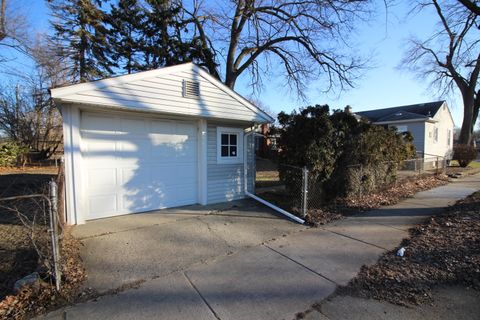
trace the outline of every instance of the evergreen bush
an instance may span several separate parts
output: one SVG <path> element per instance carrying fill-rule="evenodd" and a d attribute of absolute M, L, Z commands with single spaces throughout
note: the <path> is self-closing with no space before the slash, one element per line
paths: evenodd
<path fill-rule="evenodd" d="M 398 164 L 403 160 L 415 157 L 415 149 L 412 142 L 413 138 L 409 133 L 405 134 L 399 133 L 393 128 L 386 128 L 358 120 L 350 113 L 336 110 L 331 114 L 327 105 L 314 105 L 288 114 L 281 112 L 278 117 L 280 137 L 278 143 L 280 164 L 284 164 L 307 168 L 309 172 L 309 200 L 314 199 L 313 203 L 322 203 L 359 192 L 370 192 L 395 181 Z M 301 174 L 296 170 L 287 169 L 280 166 L 280 177 L 290 193 L 299 194 L 301 186 Z"/>

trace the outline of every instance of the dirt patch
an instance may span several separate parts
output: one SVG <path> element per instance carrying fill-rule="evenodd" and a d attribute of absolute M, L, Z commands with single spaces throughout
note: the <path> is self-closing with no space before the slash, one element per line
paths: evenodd
<path fill-rule="evenodd" d="M 480 291 L 480 192 L 477 192 L 449 208 L 442 216 L 433 217 L 425 224 L 411 230 L 412 237 L 404 240 L 400 246 L 406 249 L 404 257 L 396 256 L 396 249 L 383 255 L 375 266 L 363 267 L 357 277 L 351 281 L 349 285 L 340 289 L 340 293 L 387 301 L 399 305 L 414 305 L 432 301 L 431 289 L 440 285 L 460 285 L 475 289 Z"/>
<path fill-rule="evenodd" d="M 58 167 L 52 166 L 26 166 L 24 167 L 0 167 L 0 175 L 11 174 L 42 174 L 40 175 L 50 174 L 55 175 L 58 171 Z"/>

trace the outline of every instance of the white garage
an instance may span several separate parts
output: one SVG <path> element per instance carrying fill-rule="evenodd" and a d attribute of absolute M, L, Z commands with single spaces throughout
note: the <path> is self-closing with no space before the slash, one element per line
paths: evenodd
<path fill-rule="evenodd" d="M 79 224 L 88 220 L 193 204 L 206 204 L 244 198 L 245 188 L 254 186 L 252 178 L 246 175 L 246 167 L 254 162 L 252 128 L 255 124 L 271 122 L 272 118 L 212 77 L 204 70 L 191 63 L 181 65 L 87 83 L 52 89 L 52 97 L 61 110 L 64 122 L 64 142 L 66 183 L 67 219 L 69 224 Z"/>

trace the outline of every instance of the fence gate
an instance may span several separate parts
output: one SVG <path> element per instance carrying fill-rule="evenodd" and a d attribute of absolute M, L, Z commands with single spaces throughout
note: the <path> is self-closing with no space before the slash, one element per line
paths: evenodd
<path fill-rule="evenodd" d="M 263 177 L 257 174 L 258 170 L 257 165 L 257 161 L 255 151 L 255 132 L 246 133 L 244 140 L 245 148 L 244 178 L 245 176 L 245 192 L 246 196 L 250 197 L 263 204 L 284 215 L 290 219 L 302 224 L 306 221 L 300 217 L 302 213 L 293 214 L 289 212 L 292 207 L 288 205 L 286 206 L 275 200 L 275 198 L 284 198 L 286 190 L 279 178 L 278 165 L 273 164 L 274 168 L 270 170 L 268 174 L 275 176 L 278 183 L 273 187 L 265 187 L 257 184 Z M 302 171 L 300 167 L 300 180 L 302 177 Z M 301 196 L 298 200 L 302 201 Z M 261 160 L 265 162 L 270 160 Z M 278 194 L 275 192 L 281 192 Z"/>

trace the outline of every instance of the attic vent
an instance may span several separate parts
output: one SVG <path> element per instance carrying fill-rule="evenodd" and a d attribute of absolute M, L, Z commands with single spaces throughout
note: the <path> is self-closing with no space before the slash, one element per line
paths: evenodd
<path fill-rule="evenodd" d="M 401 116 L 402 114 L 402 112 L 398 112 L 394 115 L 397 116 Z"/>
<path fill-rule="evenodd" d="M 183 80 L 183 97 L 188 98 L 198 98 L 200 95 L 200 83 L 196 81 Z"/>

